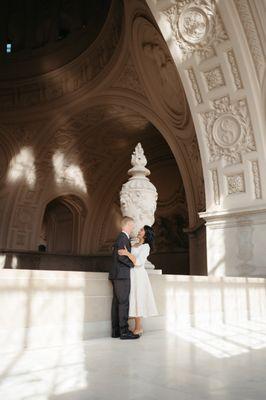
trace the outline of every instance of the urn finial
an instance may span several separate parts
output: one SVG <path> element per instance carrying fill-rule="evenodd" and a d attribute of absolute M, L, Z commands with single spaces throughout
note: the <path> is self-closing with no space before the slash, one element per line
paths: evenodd
<path fill-rule="evenodd" d="M 131 180 L 134 176 L 143 177 L 150 175 L 150 171 L 145 167 L 147 163 L 147 160 L 144 153 L 141 143 L 138 143 L 135 148 L 134 152 L 132 154 L 131 159 L 131 163 L 132 167 L 128 172 L 128 174 L 132 176 Z"/>

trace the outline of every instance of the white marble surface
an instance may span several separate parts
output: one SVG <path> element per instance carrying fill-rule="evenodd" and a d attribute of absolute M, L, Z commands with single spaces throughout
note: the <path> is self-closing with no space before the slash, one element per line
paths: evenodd
<path fill-rule="evenodd" d="M 266 213 L 265 208 L 254 210 L 248 208 L 240 211 L 215 213 L 201 213 L 202 217 L 206 219 L 207 223 L 207 242 L 208 274 L 218 276 L 250 276 L 248 277 L 257 276 L 266 277 L 266 268 L 265 261 L 266 251 L 264 241 L 266 229 Z"/>
<path fill-rule="evenodd" d="M 0 270 L 0 350 L 17 351 L 27 348 L 42 348 L 47 346 L 68 345 L 89 339 L 109 336 L 111 324 L 110 319 L 111 311 L 112 289 L 106 273 L 100 273 L 61 271 L 43 271 L 9 270 Z M 150 278 L 160 316 L 146 319 L 144 325 L 146 331 L 153 331 L 163 329 L 177 331 L 184 327 L 206 323 L 237 322 L 251 318 L 261 320 L 266 320 L 266 280 L 258 278 L 244 278 L 159 275 L 151 275 Z"/>
<path fill-rule="evenodd" d="M 235 325 L 213 325 L 189 328 L 178 331 L 147 332 L 139 341 L 123 342 L 118 339 L 105 338 L 93 339 L 75 344 L 38 349 L 7 353 L 2 350 L 0 368 L 0 398 L 4 400 L 105 400 L 109 399 L 146 400 L 265 400 L 266 396 L 265 374 L 266 364 L 266 321 L 244 321 Z"/>

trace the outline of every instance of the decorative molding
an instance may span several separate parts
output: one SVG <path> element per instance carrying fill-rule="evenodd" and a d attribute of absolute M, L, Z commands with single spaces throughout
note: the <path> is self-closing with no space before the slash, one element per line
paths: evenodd
<path fill-rule="evenodd" d="M 260 199 L 262 198 L 261 181 L 259 169 L 258 161 L 252 161 L 251 163 L 253 176 L 254 188 L 255 195 L 256 199 Z"/>
<path fill-rule="evenodd" d="M 218 205 L 220 204 L 220 191 L 219 186 L 218 173 L 216 169 L 211 171 L 212 177 L 213 186 L 214 200 L 215 204 Z"/>
<path fill-rule="evenodd" d="M 145 96 L 145 92 L 143 88 L 143 86 L 140 81 L 134 65 L 130 56 L 128 56 L 128 58 L 123 70 L 117 81 L 111 86 L 115 87 L 124 88 L 132 90 Z"/>
<path fill-rule="evenodd" d="M 247 103 L 245 99 L 243 99 L 231 104 L 228 95 L 213 102 L 213 106 L 211 110 L 201 114 L 205 126 L 207 143 L 211 162 L 223 159 L 230 163 L 242 163 L 242 153 L 252 152 L 256 150 L 256 146 Z"/>
<path fill-rule="evenodd" d="M 221 87 L 225 85 L 225 81 L 224 76 L 222 70 L 220 66 L 218 66 L 208 71 L 203 72 L 207 85 L 209 91 Z"/>
<path fill-rule="evenodd" d="M 243 85 L 238 67 L 234 52 L 232 49 L 228 51 L 227 52 L 227 58 L 233 78 L 234 84 L 237 90 L 238 89 L 242 89 L 243 87 Z"/>
<path fill-rule="evenodd" d="M 200 90 L 196 77 L 196 76 L 192 67 L 191 67 L 187 69 L 187 72 L 194 94 L 197 104 L 202 104 L 203 102 L 202 96 Z"/>
<path fill-rule="evenodd" d="M 175 65 L 168 48 L 161 34 L 152 23 L 143 17 L 139 17 L 134 20 L 133 27 L 132 41 L 134 54 L 134 60 L 139 76 L 141 76 L 147 96 L 151 103 L 155 104 L 163 109 L 169 119 L 176 130 L 176 135 L 187 138 L 187 134 L 183 128 L 187 125 L 189 118 L 189 110 L 184 89 Z"/>
<path fill-rule="evenodd" d="M 175 0 L 173 6 L 164 12 L 170 24 L 174 36 L 182 52 L 184 58 L 190 57 L 194 52 L 205 58 L 215 55 L 215 47 L 220 43 L 228 39 L 224 26 L 215 4 L 215 0 L 183 0 L 181 1 Z"/>
<path fill-rule="evenodd" d="M 195 200 L 197 211 L 200 212 L 206 208 L 205 189 L 203 174 L 201 157 L 199 148 L 198 143 L 197 137 L 198 136 L 194 135 L 192 141 L 186 143 L 185 148 L 186 148 L 187 158 L 189 159 L 189 163 L 191 170 L 193 178 L 193 186 L 195 189 L 195 193 L 196 195 Z"/>
<path fill-rule="evenodd" d="M 234 175 L 230 175 L 226 176 L 227 182 L 227 184 L 228 194 L 243 193 L 246 191 L 245 188 L 245 183 L 244 174 L 242 173 L 241 173 Z"/>
<path fill-rule="evenodd" d="M 262 84 L 263 79 L 264 75 L 266 62 L 265 57 L 258 33 L 257 31 L 256 24 L 253 18 L 252 12 L 250 8 L 248 0 L 234 0 L 241 21 L 243 26 L 243 28 L 253 60 L 259 82 Z"/>

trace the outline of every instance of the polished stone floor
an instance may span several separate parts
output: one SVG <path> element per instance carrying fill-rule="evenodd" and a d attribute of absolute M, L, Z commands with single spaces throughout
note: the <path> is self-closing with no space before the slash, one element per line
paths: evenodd
<path fill-rule="evenodd" d="M 238 400 L 266 400 L 266 321 L 249 321 L 236 324 L 219 325 L 182 329 L 147 333 L 138 341 L 122 341 L 110 338 L 85 341 L 79 344 L 33 350 L 27 350 L 15 353 L 6 353 L 1 348 L 0 361 L 0 400 L 121 400 Z"/>

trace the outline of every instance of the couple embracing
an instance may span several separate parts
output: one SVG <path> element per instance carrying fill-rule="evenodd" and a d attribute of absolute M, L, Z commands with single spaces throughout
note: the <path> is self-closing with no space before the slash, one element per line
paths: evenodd
<path fill-rule="evenodd" d="M 153 242 L 154 236 L 152 228 L 146 225 L 138 232 L 138 242 L 131 248 L 130 235 L 134 227 L 134 220 L 129 217 L 123 217 L 121 224 L 121 231 L 114 245 L 113 252 L 113 264 L 110 272 L 109 277 L 113 285 L 112 318 L 112 337 L 123 339 L 138 339 L 143 332 L 142 325 L 142 318 L 156 315 L 158 314 L 151 286 L 147 272 L 144 265 L 153 247 Z M 128 318 L 134 318 L 135 322 L 135 327 L 133 331 L 129 331 Z"/>

